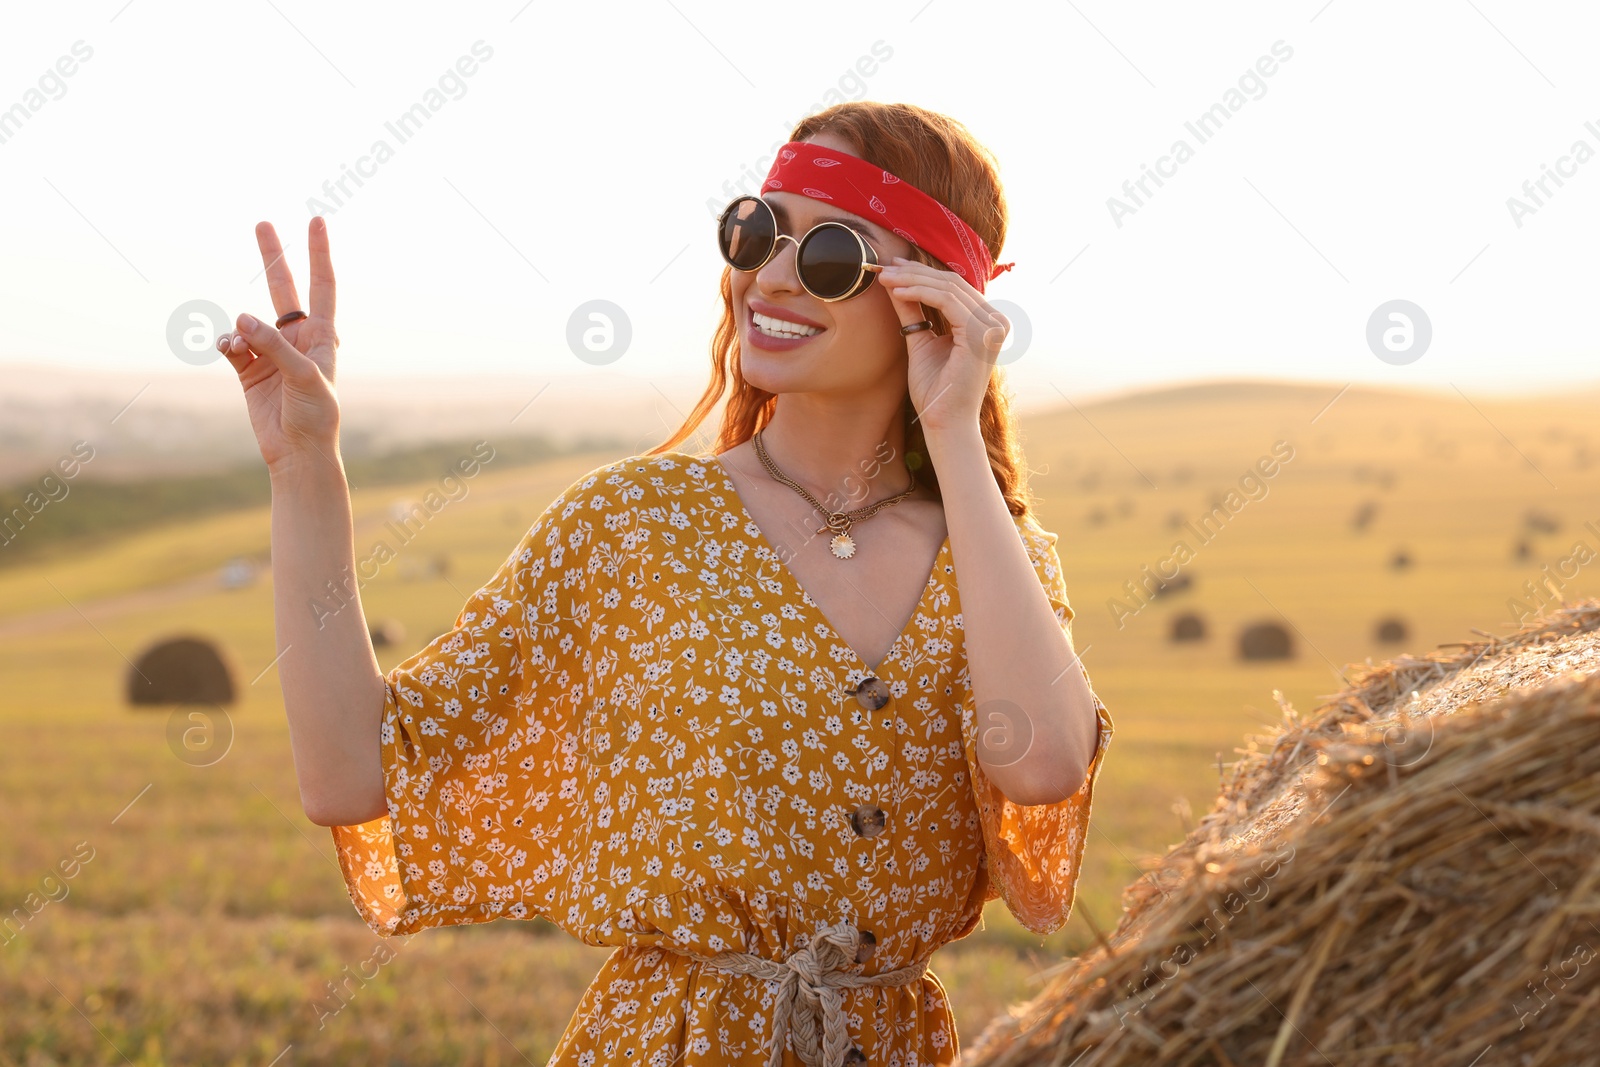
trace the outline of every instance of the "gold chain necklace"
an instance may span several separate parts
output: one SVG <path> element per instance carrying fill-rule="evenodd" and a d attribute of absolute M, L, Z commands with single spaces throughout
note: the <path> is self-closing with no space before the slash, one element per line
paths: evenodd
<path fill-rule="evenodd" d="M 895 496 L 866 507 L 847 512 L 830 512 L 808 491 L 782 473 L 769 457 L 762 442 L 763 429 L 754 434 L 753 443 L 756 454 L 773 478 L 797 491 L 809 501 L 813 507 L 827 516 L 826 525 L 816 533 L 834 532 L 829 548 L 837 558 L 847 559 L 854 555 L 856 544 L 849 534 L 850 527 L 856 522 L 864 520 L 908 497 L 917 487 L 915 473 L 908 467 L 911 482 L 907 489 Z"/>

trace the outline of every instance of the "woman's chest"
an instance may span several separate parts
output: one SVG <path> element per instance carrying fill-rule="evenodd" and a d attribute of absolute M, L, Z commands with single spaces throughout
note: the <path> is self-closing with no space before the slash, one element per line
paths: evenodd
<path fill-rule="evenodd" d="M 591 856 L 643 856 L 625 872 L 664 888 L 698 870 L 746 878 L 788 894 L 896 893 L 959 894 L 975 872 L 982 842 L 963 733 L 964 655 L 953 578 L 944 566 L 936 567 L 921 600 L 894 645 L 875 669 L 868 669 L 804 594 L 797 595 L 774 556 L 725 522 L 688 525 L 667 522 L 632 540 L 610 570 L 590 576 L 615 585 L 590 629 L 573 753 L 589 797 Z"/>

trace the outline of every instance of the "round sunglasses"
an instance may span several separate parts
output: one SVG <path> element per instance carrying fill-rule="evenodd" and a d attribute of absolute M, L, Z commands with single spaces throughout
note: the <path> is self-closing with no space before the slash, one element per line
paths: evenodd
<path fill-rule="evenodd" d="M 855 229 L 838 222 L 820 222 L 799 239 L 779 232 L 778 222 L 770 205 L 760 197 L 746 195 L 734 199 L 717 219 L 719 249 L 727 264 L 743 272 L 757 271 L 775 255 L 781 239 L 796 242 L 796 267 L 800 282 L 809 294 L 827 303 L 855 297 L 869 288 L 875 274 L 869 267 L 879 265 L 876 250 Z"/>

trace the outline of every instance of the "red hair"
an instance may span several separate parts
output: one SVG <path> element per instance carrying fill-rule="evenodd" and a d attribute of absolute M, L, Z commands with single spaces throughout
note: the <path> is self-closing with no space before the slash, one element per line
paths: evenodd
<path fill-rule="evenodd" d="M 799 121 L 787 140 L 805 140 L 824 131 L 839 135 L 853 146 L 853 153 L 894 174 L 946 205 L 975 230 L 997 262 L 1007 231 L 1007 208 L 994 157 L 957 120 L 908 104 L 850 100 Z M 778 397 L 747 383 L 740 371 L 740 343 L 732 296 L 731 267 L 724 267 L 720 287 L 724 310 L 711 342 L 712 374 L 705 392 L 677 431 L 645 455 L 669 452 L 693 434 L 732 383 L 714 450 L 718 454 L 745 442 L 772 419 Z M 979 425 L 995 480 L 1013 516 L 1028 516 L 1033 504 L 1015 420 L 999 367 L 992 372 L 979 410 Z M 907 451 L 920 454 L 923 463 L 915 469 L 919 483 L 938 489 L 938 479 L 907 391 L 902 407 Z M 928 307 L 929 317 L 940 334 L 949 327 L 939 311 Z M 915 245 L 912 257 L 931 266 L 947 269 Z"/>

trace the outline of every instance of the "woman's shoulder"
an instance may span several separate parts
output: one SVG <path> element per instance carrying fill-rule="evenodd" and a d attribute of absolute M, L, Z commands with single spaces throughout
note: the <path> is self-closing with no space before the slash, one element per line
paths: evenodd
<path fill-rule="evenodd" d="M 710 485 L 717 476 L 712 458 L 707 455 L 667 451 L 630 455 L 595 466 L 576 477 L 551 501 L 529 532 L 534 535 L 549 526 L 570 526 L 577 522 L 590 521 L 620 510 L 649 509 L 668 501 L 682 501 L 686 489 Z"/>

